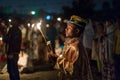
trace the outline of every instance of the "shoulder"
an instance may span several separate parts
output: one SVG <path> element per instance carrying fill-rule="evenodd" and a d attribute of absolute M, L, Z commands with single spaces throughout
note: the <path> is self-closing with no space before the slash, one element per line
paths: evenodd
<path fill-rule="evenodd" d="M 75 42 L 73 43 L 68 47 L 72 50 L 70 51 L 78 51 L 80 47 L 79 48 L 80 43 L 79 42 Z"/>
<path fill-rule="evenodd" d="M 80 41 L 79 40 L 75 40 L 74 42 L 69 45 L 73 48 L 75 48 L 79 47 L 80 43 Z"/>

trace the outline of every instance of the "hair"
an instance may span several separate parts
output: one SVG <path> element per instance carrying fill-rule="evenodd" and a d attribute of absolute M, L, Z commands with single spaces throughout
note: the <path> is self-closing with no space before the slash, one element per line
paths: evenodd
<path fill-rule="evenodd" d="M 17 26 L 18 26 L 23 23 L 23 20 L 19 17 L 14 17 L 12 23 L 12 25 Z"/>
<path fill-rule="evenodd" d="M 85 28 L 86 24 L 84 22 L 81 28 L 80 26 L 74 24 L 74 28 L 73 26 L 74 30 L 73 32 L 75 37 L 79 37 L 83 32 Z M 75 30 L 80 30 L 78 31 Z"/>

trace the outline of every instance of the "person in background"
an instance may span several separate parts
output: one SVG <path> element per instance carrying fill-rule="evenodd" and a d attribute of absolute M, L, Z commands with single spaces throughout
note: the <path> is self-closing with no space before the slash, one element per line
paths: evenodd
<path fill-rule="evenodd" d="M 55 40 L 55 52 L 58 57 L 61 53 L 63 48 L 63 43 L 62 45 L 61 40 L 59 36 L 57 36 Z"/>
<path fill-rule="evenodd" d="M 24 69 L 28 67 L 28 54 L 21 50 L 19 54 L 18 64 L 18 68 L 20 73 L 23 73 Z M 4 64 L 6 65 L 2 68 L 1 73 L 2 74 L 7 72 L 7 64 Z"/>
<path fill-rule="evenodd" d="M 95 64 L 96 63 L 92 64 L 94 70 L 93 71 L 94 75 L 93 75 L 95 80 L 101 80 L 101 75 L 103 66 L 102 68 L 103 64 L 104 60 L 105 62 L 105 39 L 106 41 L 105 32 L 105 27 L 103 23 L 101 22 L 100 22 L 96 24 L 96 32 L 97 30 L 96 35 L 93 41 L 92 56 L 92 60 L 93 60 L 97 63 Z"/>
<path fill-rule="evenodd" d="M 117 19 L 116 24 L 115 36 L 114 45 L 114 56 L 115 70 L 115 76 L 116 78 L 114 79 L 119 80 L 120 80 L 120 72 L 119 74 L 120 70 L 120 19 Z"/>
<path fill-rule="evenodd" d="M 105 49 L 104 53 L 105 53 L 103 61 L 102 70 L 102 80 L 116 80 L 115 77 L 115 73 L 114 64 L 113 55 L 114 51 L 113 53 L 114 45 L 115 34 L 114 36 L 116 28 L 114 22 L 114 20 L 112 19 L 108 19 L 107 21 L 106 19 L 105 30 L 105 36 L 106 40 L 105 38 L 105 42 L 104 46 L 105 44 Z"/>
<path fill-rule="evenodd" d="M 15 17 L 12 22 L 12 26 L 13 25 L 9 30 L 5 37 L 4 36 L 3 41 L 6 45 L 6 49 L 7 61 L 7 68 L 9 75 L 10 80 L 20 80 L 20 78 L 18 68 L 18 63 L 17 65 L 19 56 L 21 45 L 22 36 L 20 24 L 21 24 L 20 18 L 16 17 Z"/>
<path fill-rule="evenodd" d="M 93 39 L 95 35 L 93 27 L 92 20 L 90 19 L 88 19 L 88 23 L 85 28 L 83 35 L 83 45 L 85 48 L 90 60 L 91 60 L 91 57 L 92 53 L 91 55 L 92 51 L 92 45 Z"/>
<path fill-rule="evenodd" d="M 28 54 L 23 51 L 20 51 L 19 56 L 18 63 L 19 71 L 20 73 L 25 69 L 23 68 L 27 68 L 28 60 Z"/>

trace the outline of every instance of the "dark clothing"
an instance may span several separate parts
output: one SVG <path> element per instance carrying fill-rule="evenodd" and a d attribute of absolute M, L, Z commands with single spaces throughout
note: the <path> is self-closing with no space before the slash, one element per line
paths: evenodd
<path fill-rule="evenodd" d="M 86 52 L 85 53 L 85 49 L 81 43 L 79 45 L 79 52 L 80 52 L 79 56 L 77 60 L 74 64 L 74 69 L 73 72 L 74 70 L 72 77 L 73 75 L 73 79 L 70 80 L 93 80 L 90 66 L 89 58 Z"/>
<path fill-rule="evenodd" d="M 10 28 L 10 29 L 7 34 L 5 38 L 3 40 L 6 44 L 6 49 L 7 47 L 6 52 L 7 54 L 12 53 L 16 52 L 15 53 L 17 52 L 18 54 L 20 51 L 21 43 L 22 35 L 21 30 L 17 27 L 14 27 Z"/>
<path fill-rule="evenodd" d="M 120 80 L 120 55 L 118 55 L 114 54 L 114 58 L 115 68 L 115 80 Z"/>
<path fill-rule="evenodd" d="M 13 55 L 12 54 L 13 58 L 7 58 L 7 69 L 9 74 L 10 80 L 20 80 L 18 68 L 17 62 L 18 64 L 18 53 L 17 53 Z"/>
<path fill-rule="evenodd" d="M 88 48 L 85 48 L 86 51 L 88 55 L 90 61 L 91 61 L 92 49 Z"/>
<path fill-rule="evenodd" d="M 11 80 L 20 80 L 20 78 L 18 68 L 18 63 L 17 65 L 18 60 L 18 56 L 20 51 L 21 45 L 22 35 L 21 31 L 18 27 L 14 26 L 11 28 L 10 29 L 7 34 L 5 38 L 2 40 L 6 43 L 6 47 L 7 61 L 7 67 L 10 79 Z"/>

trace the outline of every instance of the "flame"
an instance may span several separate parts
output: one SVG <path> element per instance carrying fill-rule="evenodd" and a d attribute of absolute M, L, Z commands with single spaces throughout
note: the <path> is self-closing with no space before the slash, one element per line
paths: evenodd
<path fill-rule="evenodd" d="M 42 21 L 41 19 L 39 23 L 37 23 L 37 29 L 40 30 L 41 30 L 41 27 Z"/>

